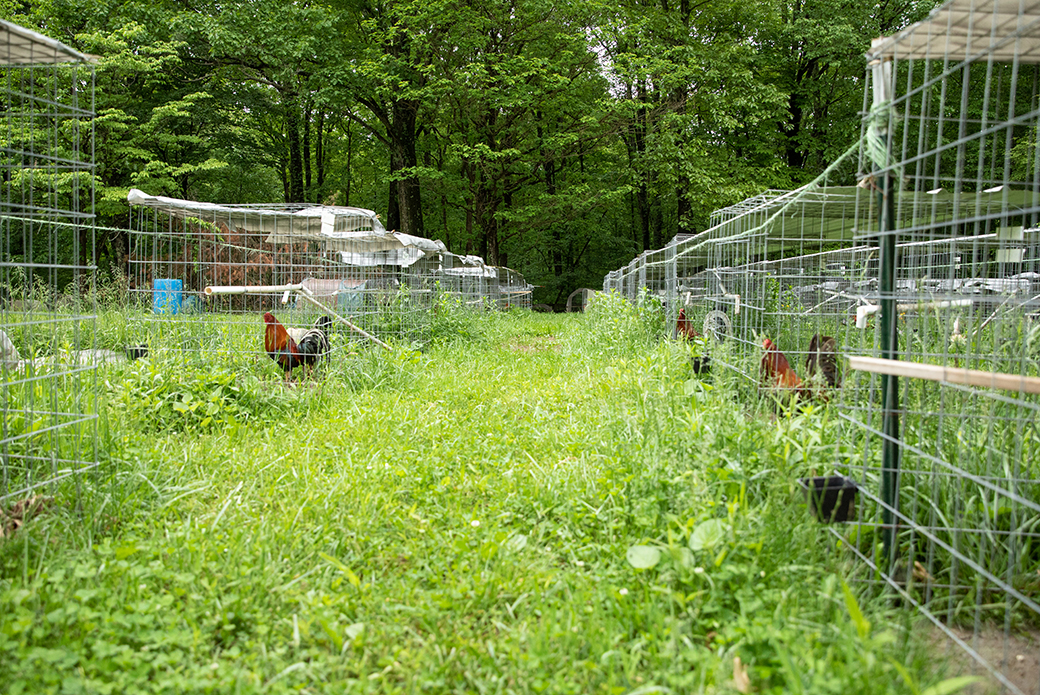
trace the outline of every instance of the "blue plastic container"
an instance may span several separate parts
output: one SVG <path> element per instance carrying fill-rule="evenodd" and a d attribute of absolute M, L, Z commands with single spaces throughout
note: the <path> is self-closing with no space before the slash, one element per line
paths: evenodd
<path fill-rule="evenodd" d="M 154 279 L 153 284 L 153 312 L 157 314 L 166 314 L 173 315 L 179 313 L 181 307 L 183 290 L 183 282 L 179 279 Z"/>

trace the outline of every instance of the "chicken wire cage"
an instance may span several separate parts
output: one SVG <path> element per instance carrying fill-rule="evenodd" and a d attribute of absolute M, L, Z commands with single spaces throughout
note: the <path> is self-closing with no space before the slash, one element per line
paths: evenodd
<path fill-rule="evenodd" d="M 129 270 L 131 303 L 141 341 L 176 349 L 256 352 L 259 348 L 260 316 L 268 310 L 289 327 L 310 327 L 321 312 L 341 316 L 368 333 L 387 339 L 421 339 L 433 299 L 435 275 L 447 250 L 442 243 L 385 230 L 374 211 L 357 208 L 304 205 L 223 205 L 153 196 L 134 190 L 128 196 L 131 207 Z M 340 348 L 364 337 L 344 329 Z M 313 298 L 318 304 L 298 299 L 301 292 Z"/>
<path fill-rule="evenodd" d="M 439 266 L 432 270 L 432 279 L 438 311 L 452 304 L 475 310 L 490 310 L 531 309 L 534 286 L 528 283 L 522 274 L 509 268 L 486 265 L 481 257 L 473 255 L 464 256 L 443 252 Z"/>
<path fill-rule="evenodd" d="M 492 297 L 497 309 L 504 311 L 515 309 L 521 309 L 532 310 L 533 285 L 529 284 L 521 273 L 512 269 L 500 266 L 496 267 L 497 283 L 496 289 Z"/>
<path fill-rule="evenodd" d="M 856 316 L 856 306 L 876 302 L 876 286 L 869 280 L 876 269 L 876 252 L 868 245 L 855 240 L 856 225 L 869 224 L 874 208 L 868 196 L 854 185 L 858 151 L 852 147 L 817 180 L 795 191 L 770 190 L 714 213 L 707 231 L 675 238 L 663 249 L 643 253 L 625 268 L 607 275 L 604 291 L 618 291 L 631 300 L 646 296 L 658 297 L 664 305 L 669 326 L 676 326 L 680 308 L 698 332 L 728 343 L 726 350 L 713 356 L 719 363 L 744 375 L 749 382 L 757 383 L 762 340 L 769 336 L 791 357 L 803 360 L 814 332 L 834 336 Z"/>
<path fill-rule="evenodd" d="M 849 408 L 849 473 L 862 482 L 861 525 L 841 534 L 867 565 L 866 577 L 894 591 L 973 657 L 972 663 L 1010 693 L 1040 693 L 1040 638 L 1040 429 L 1040 149 L 1037 142 L 1040 111 L 1040 2 L 952 1 L 937 9 L 929 19 L 876 42 L 870 53 L 862 149 L 865 186 L 877 196 L 881 213 L 857 238 L 876 241 L 879 251 L 877 280 L 880 307 L 860 309 L 861 322 L 876 322 L 873 346 L 850 359 L 859 388 L 870 395 Z"/>
<path fill-rule="evenodd" d="M 341 317 L 362 331 L 334 324 L 333 351 L 367 339 L 361 331 L 382 340 L 424 341 L 435 312 L 454 306 L 479 309 L 530 308 L 532 287 L 515 271 L 485 265 L 481 257 L 451 255 L 442 242 L 386 230 L 374 212 L 359 208 L 304 205 L 224 205 L 154 196 L 133 189 L 128 197 L 131 207 L 129 271 L 132 312 L 137 318 L 137 340 L 166 349 L 246 353 L 259 351 L 260 316 L 269 310 L 287 327 L 309 328 L 321 313 Z M 315 301 L 300 300 L 301 291 Z"/>
<path fill-rule="evenodd" d="M 0 68 L 5 129 L 0 150 L 0 345 L 2 356 L 0 367 L 0 537 L 4 536 L 4 502 L 55 490 L 60 483 L 79 484 L 82 473 L 98 467 L 94 294 L 93 145 L 94 72 L 91 58 L 40 34 L 0 20 Z"/>
<path fill-rule="evenodd" d="M 842 423 L 836 471 L 858 481 L 858 520 L 830 529 L 860 561 L 859 580 L 891 591 L 925 618 L 925 625 L 974 657 L 966 662 L 1006 692 L 1039 693 L 1040 577 L 1040 430 L 1040 149 L 1036 140 L 1040 107 L 1040 2 L 954 1 L 936 10 L 930 19 L 879 42 L 871 49 L 861 140 L 813 183 L 794 192 L 769 191 L 716 213 L 709 230 L 674 243 L 663 273 L 645 267 L 658 253 L 647 253 L 605 279 L 604 286 L 634 298 L 641 290 L 658 292 L 696 318 L 720 311 L 731 322 L 733 342 L 712 361 L 759 382 L 762 337 L 771 337 L 801 373 L 812 333 L 834 336 L 844 382 L 830 397 Z"/>

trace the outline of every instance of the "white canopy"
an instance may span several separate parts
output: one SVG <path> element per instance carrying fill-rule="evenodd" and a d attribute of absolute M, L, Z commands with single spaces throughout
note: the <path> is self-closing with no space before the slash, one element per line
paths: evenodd
<path fill-rule="evenodd" d="M 462 255 L 448 254 L 444 259 L 444 265 L 438 272 L 448 276 L 497 278 L 497 271 L 495 267 L 487 266 L 482 257 L 475 255 Z"/>
<path fill-rule="evenodd" d="M 913 25 L 891 36 L 875 40 L 867 55 L 868 59 L 942 59 L 947 56 L 954 61 L 992 60 L 1002 62 L 1040 63 L 1040 0 L 951 0 L 932 12 L 928 19 Z"/>
<path fill-rule="evenodd" d="M 410 266 L 428 254 L 446 252 L 443 242 L 386 230 L 374 211 L 360 208 L 337 206 L 312 206 L 296 210 L 227 205 L 184 200 L 158 196 L 151 196 L 133 188 L 128 195 L 130 205 L 143 205 L 159 210 L 177 218 L 196 217 L 205 221 L 222 222 L 236 232 L 266 235 L 265 244 L 281 244 L 311 241 L 321 242 L 325 250 L 339 253 L 341 262 L 359 266 L 389 265 Z"/>
<path fill-rule="evenodd" d="M 28 29 L 4 20 L 0 20 L 0 65 L 35 65 L 71 62 L 95 62 L 96 58 L 76 51 L 60 42 Z"/>

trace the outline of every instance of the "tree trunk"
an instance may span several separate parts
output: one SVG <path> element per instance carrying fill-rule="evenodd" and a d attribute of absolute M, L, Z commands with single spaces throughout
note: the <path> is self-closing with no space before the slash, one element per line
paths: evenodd
<path fill-rule="evenodd" d="M 784 129 L 786 140 L 785 146 L 787 165 L 794 169 L 803 169 L 805 160 L 797 141 L 801 130 L 803 115 L 803 111 L 801 107 L 801 100 L 795 92 L 789 96 L 788 108 L 789 120 Z"/>
<path fill-rule="evenodd" d="M 495 213 L 498 206 L 498 193 L 482 172 L 477 174 L 477 188 L 475 198 L 475 216 L 481 232 L 481 254 L 488 265 L 499 265 L 499 236 L 498 221 Z"/>
<path fill-rule="evenodd" d="M 392 121 L 393 131 L 391 135 L 393 153 L 392 160 L 391 173 L 405 169 L 414 169 L 418 164 L 416 149 L 416 127 L 418 103 L 413 101 L 398 100 L 392 104 Z M 424 230 L 419 177 L 412 174 L 396 181 L 396 191 L 399 209 L 399 231 L 415 236 L 423 236 Z"/>
<path fill-rule="evenodd" d="M 319 190 L 323 190 L 325 179 L 325 140 L 324 135 L 325 117 L 324 110 L 319 110 L 316 123 L 317 129 L 316 141 L 315 145 L 316 149 L 317 183 Z"/>
<path fill-rule="evenodd" d="M 302 153 L 303 155 L 303 166 L 305 181 L 305 196 L 309 197 L 312 193 L 311 141 L 311 129 L 312 101 L 310 95 L 308 95 L 304 110 L 303 133 Z M 312 199 L 306 202 L 314 202 Z"/>
<path fill-rule="evenodd" d="M 663 212 L 661 204 L 653 207 L 653 246 L 648 248 L 658 249 L 664 247 L 663 222 Z"/>
<path fill-rule="evenodd" d="M 401 222 L 400 199 L 398 191 L 399 182 L 395 180 L 391 180 L 388 186 L 388 201 L 387 218 L 385 226 L 387 230 L 396 231 L 401 230 Z M 391 159 L 391 173 L 399 168 L 394 166 L 394 157 L 392 154 Z"/>
<path fill-rule="evenodd" d="M 346 185 L 344 206 L 350 206 L 350 201 L 352 177 L 352 160 L 353 150 L 352 131 L 351 126 L 352 122 L 348 119 L 346 123 L 347 151 L 346 168 Z"/>
<path fill-rule="evenodd" d="M 680 175 L 680 184 L 676 191 L 677 199 L 677 222 L 678 232 L 683 233 L 690 233 L 691 229 L 690 224 L 690 218 L 692 211 L 692 206 L 689 197 L 689 182 L 686 176 Z"/>
<path fill-rule="evenodd" d="M 642 234 L 642 250 L 647 250 L 651 248 L 651 228 L 649 194 L 646 169 L 645 156 L 646 147 L 648 98 L 645 83 L 641 82 L 637 86 L 637 99 L 640 105 L 634 126 L 633 140 L 635 159 L 639 181 L 636 198 Z"/>
<path fill-rule="evenodd" d="M 296 95 L 292 93 L 286 93 L 283 97 L 283 103 L 285 110 L 285 119 L 288 149 L 289 149 L 287 203 L 305 202 L 302 149 L 301 145 L 298 106 Z"/>
<path fill-rule="evenodd" d="M 543 144 L 541 151 L 543 162 L 544 181 L 546 193 L 550 196 L 555 196 L 557 192 L 555 175 L 556 171 L 556 164 L 548 150 L 544 145 L 544 134 L 540 123 L 537 127 L 537 136 Z M 564 258 L 562 246 L 563 242 L 559 224 L 551 224 L 550 229 L 550 237 L 552 241 L 552 246 L 549 250 L 550 262 L 553 272 L 557 278 L 562 276 L 564 269 Z"/>
<path fill-rule="evenodd" d="M 805 166 L 806 158 L 798 141 L 803 128 L 805 99 L 801 93 L 804 84 L 810 83 L 818 77 L 817 72 L 818 61 L 814 57 L 795 73 L 795 83 L 789 96 L 788 107 L 789 121 L 783 129 L 786 140 L 785 147 L 788 166 L 794 169 L 801 169 Z"/>

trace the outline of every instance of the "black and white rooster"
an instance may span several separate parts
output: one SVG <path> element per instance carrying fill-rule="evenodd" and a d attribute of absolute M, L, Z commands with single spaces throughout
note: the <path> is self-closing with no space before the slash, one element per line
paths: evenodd
<path fill-rule="evenodd" d="M 285 380 L 289 382 L 292 370 L 298 366 L 304 366 L 306 371 L 314 367 L 330 350 L 330 346 L 327 332 L 333 321 L 327 316 L 321 315 L 311 329 L 286 328 L 268 311 L 264 316 L 265 329 L 264 342 L 266 352 L 284 371 Z"/>

